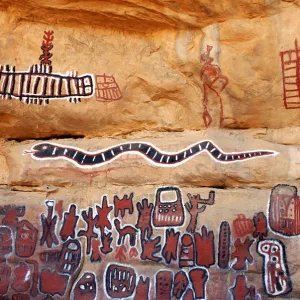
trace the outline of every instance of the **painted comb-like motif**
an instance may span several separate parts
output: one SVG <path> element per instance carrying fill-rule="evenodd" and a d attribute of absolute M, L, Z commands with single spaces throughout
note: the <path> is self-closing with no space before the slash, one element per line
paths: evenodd
<path fill-rule="evenodd" d="M 285 248 L 283 244 L 278 240 L 263 240 L 258 243 L 258 253 L 262 256 L 264 260 L 263 273 L 263 277 L 266 293 L 271 296 L 276 296 L 285 294 L 289 293 L 292 289 L 292 283 L 289 274 L 288 268 L 285 257 Z"/>
<path fill-rule="evenodd" d="M 28 71 L 16 71 L 14 67 L 7 65 L 4 67 L 0 65 L 0 97 L 8 99 L 14 98 L 29 104 L 48 104 L 49 100 L 64 99 L 74 103 L 80 102 L 80 98 L 87 98 L 93 96 L 94 92 L 94 80 L 92 75 L 86 74 L 77 77 L 77 72 L 71 72 L 64 75 L 57 73 L 52 73 L 52 65 L 32 65 Z"/>

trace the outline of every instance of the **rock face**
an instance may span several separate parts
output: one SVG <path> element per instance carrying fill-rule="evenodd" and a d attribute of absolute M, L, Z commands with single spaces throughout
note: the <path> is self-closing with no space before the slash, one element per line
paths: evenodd
<path fill-rule="evenodd" d="M 0 297 L 7 299 L 103 299 L 131 298 L 136 299 L 268 299 L 272 297 L 298 299 L 300 294 L 298 259 L 300 223 L 299 197 L 300 159 L 299 136 L 300 114 L 300 52 L 298 44 L 300 10 L 298 1 L 198 1 L 77 1 L 59 0 L 43 2 L 35 0 L 17 1 L 0 1 L 1 46 L 0 57 L 0 239 Z"/>

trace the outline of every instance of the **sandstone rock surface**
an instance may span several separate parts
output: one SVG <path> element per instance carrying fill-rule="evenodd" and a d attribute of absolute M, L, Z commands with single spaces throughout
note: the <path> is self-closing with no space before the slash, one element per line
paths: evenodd
<path fill-rule="evenodd" d="M 257 299 L 272 299 L 264 281 L 264 259 L 257 251 L 259 240 L 251 230 L 253 216 L 262 212 L 269 218 L 268 209 L 271 190 L 277 183 L 300 187 L 300 70 L 300 51 L 296 52 L 299 35 L 300 1 L 258 0 L 219 0 L 215 2 L 203 0 L 170 1 L 158 0 L 95 1 L 55 0 L 46 2 L 34 0 L 0 0 L 0 63 L 3 67 L 0 72 L 0 234 L 6 233 L 2 226 L 9 226 L 13 233 L 13 244 L 21 236 L 18 232 L 22 220 L 28 220 L 38 231 L 34 256 L 21 257 L 16 254 L 16 245 L 10 253 L 2 253 L 9 246 L 0 244 L 0 270 L 11 268 L 10 282 L 5 291 L 5 278 L 0 274 L 0 281 L 4 283 L 0 296 L 10 297 L 21 292 L 31 299 L 41 299 L 52 296 L 56 299 L 68 299 L 75 294 L 75 287 L 86 271 L 96 277 L 95 299 L 111 299 L 105 280 L 106 270 L 111 264 L 126 265 L 134 268 L 138 280 L 139 276 L 149 277 L 151 284 L 149 299 L 157 299 L 155 276 L 161 270 L 169 270 L 176 274 L 180 269 L 180 257 L 183 234 L 190 234 L 189 194 L 209 200 L 209 191 L 215 191 L 214 204 L 205 204 L 205 209 L 197 215 L 196 232 L 201 233 L 202 224 L 214 232 L 215 264 L 207 268 L 206 299 L 231 299 L 233 292 L 245 297 L 243 288 L 233 289 L 237 275 L 245 274 L 248 288 L 254 285 Z M 69 160 L 34 160 L 30 154 L 22 155 L 40 143 L 52 143 L 92 152 L 131 142 L 141 142 L 151 144 L 167 153 L 174 153 L 202 140 L 209 140 L 226 153 L 270 150 L 278 154 L 227 164 L 219 163 L 205 151 L 175 168 L 152 164 L 143 154 L 124 154 L 111 162 L 94 168 L 80 168 Z M 138 226 L 139 213 L 137 205 L 145 198 L 155 206 L 157 192 L 160 187 L 175 187 L 181 190 L 185 220 L 183 226 L 153 227 L 152 239 L 160 237 L 162 246 L 157 255 L 162 261 L 143 260 L 142 232 L 138 229 L 136 245 L 132 245 L 125 239 L 123 247 L 117 244 L 118 233 L 114 220 L 121 220 L 121 226 Z M 220 224 L 225 221 L 229 223 L 232 233 L 230 242 L 229 255 L 237 251 L 237 240 L 253 240 L 249 255 L 253 257 L 253 263 L 246 263 L 245 270 L 234 270 L 234 257 L 229 258 L 228 268 L 221 270 L 218 266 Z M 73 238 L 81 243 L 82 253 L 78 268 L 73 274 L 60 270 L 64 242 L 60 232 L 72 205 L 76 205 L 78 221 Z M 277 235 L 267 223 L 267 239 L 280 241 L 285 245 L 286 259 L 292 286 L 286 294 L 281 291 L 277 298 L 298 299 L 300 294 L 299 265 L 299 236 Z M 113 208 L 108 219 L 113 227 L 104 229 L 106 234 L 111 232 L 113 252 L 103 253 L 103 232 L 92 224 L 96 236 L 92 241 L 92 253 L 88 253 L 88 240 L 83 236 L 88 224 L 84 218 L 90 207 L 95 218 L 104 195 Z M 169 265 L 163 257 L 167 228 L 180 232 L 177 257 Z M 294 198 L 280 204 L 278 216 L 286 216 L 287 227 L 300 222 L 300 211 Z M 46 31 L 54 31 L 53 48 L 49 47 L 52 72 L 31 66 L 40 64 L 47 53 L 41 47 Z M 115 196 L 122 197 L 133 193 L 133 213 L 126 212 L 124 218 L 116 215 Z M 45 202 L 50 200 L 55 202 L 52 217 L 57 216 L 54 232 L 58 239 L 58 244 L 48 245 L 42 241 L 51 221 L 51 209 Z M 47 270 L 50 282 L 56 272 L 61 281 L 56 285 L 65 292 L 59 295 L 50 287 L 42 287 L 42 270 Z M 81 88 L 85 93 L 88 87 L 85 81 L 75 81 L 83 75 L 91 79 L 92 96 L 82 97 Z M 30 288 L 20 274 L 26 266 L 30 272 Z M 53 83 L 55 78 L 62 78 L 60 98 L 52 96 L 59 91 L 59 81 Z M 181 267 L 187 274 L 192 269 L 204 266 Z M 26 206 L 25 216 L 14 208 Z M 136 290 L 131 297 L 142 298 Z M 61 283 L 66 276 L 68 280 L 66 287 Z M 36 271 L 33 260 L 39 263 Z M 101 261 L 90 261 L 101 256 Z M 38 286 L 37 296 L 33 287 Z"/>

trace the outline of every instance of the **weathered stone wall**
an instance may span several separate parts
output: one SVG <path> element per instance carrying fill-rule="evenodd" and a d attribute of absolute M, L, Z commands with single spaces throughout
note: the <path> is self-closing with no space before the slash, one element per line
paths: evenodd
<path fill-rule="evenodd" d="M 300 169 L 300 63 L 296 40 L 299 36 L 300 1 L 199 0 L 175 1 L 116 1 L 80 1 L 58 0 L 45 2 L 36 0 L 10 1 L 0 0 L 0 65 L 0 145 L 0 270 L 0 294 L 3 299 L 109 299 L 113 298 L 158 299 L 174 299 L 181 286 L 184 299 L 239 299 L 300 298 L 299 261 L 300 201 L 293 189 L 286 186 L 273 187 L 279 184 L 299 187 Z M 155 207 L 157 191 L 162 187 L 177 187 L 181 192 L 184 223 L 181 227 L 170 222 L 180 216 L 180 211 L 168 212 L 165 227 L 155 226 L 155 209 L 145 216 L 139 210 L 144 198 Z M 125 290 L 113 291 L 122 280 L 109 275 L 111 264 L 133 268 L 131 282 Z M 133 193 L 133 213 L 126 212 L 124 217 L 117 213 L 116 194 L 120 199 Z M 69 256 L 76 267 L 70 269 L 64 258 L 67 242 L 72 241 L 80 245 L 82 255 Z M 118 245 L 117 220 L 137 237 L 130 245 L 128 237 Z M 90 207 L 95 219 L 90 221 L 91 246 L 85 237 Z M 219 227 L 226 221 L 231 226 L 231 236 L 224 236 Z M 164 270 L 165 290 L 161 292 L 156 280 L 160 274 Z M 199 234 L 203 234 L 204 225 L 211 233 L 199 244 Z M 146 286 L 139 281 L 139 276 L 149 277 L 149 295 Z M 108 220 L 103 209 L 105 195 L 112 210 L 107 212 Z M 272 244 L 270 255 L 261 254 L 266 243 Z M 167 237 L 173 230 L 180 236 L 171 243 Z M 227 250 L 228 260 L 224 267 L 219 256 Z M 230 247 L 224 250 L 222 235 L 229 239 Z M 152 228 L 154 233 L 144 236 L 141 228 Z M 173 250 L 173 259 L 168 263 L 167 247 Z M 105 248 L 111 232 L 112 252 Z M 210 190 L 215 192 L 214 201 L 209 201 Z M 54 200 L 53 212 L 46 204 Z M 47 143 L 48 151 L 37 144 Z M 191 201 L 199 193 L 202 199 Z M 190 229 L 196 216 L 195 230 Z M 186 246 L 191 238 L 194 246 Z M 86 271 L 91 278 L 83 277 Z M 195 143 L 209 141 L 200 145 Z"/>

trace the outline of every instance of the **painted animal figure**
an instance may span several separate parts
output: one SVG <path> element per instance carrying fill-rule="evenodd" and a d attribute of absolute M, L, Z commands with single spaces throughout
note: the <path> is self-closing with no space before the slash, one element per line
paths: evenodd
<path fill-rule="evenodd" d="M 118 238 L 117 245 L 120 245 L 125 243 L 125 239 L 128 234 L 129 238 L 130 246 L 135 246 L 136 242 L 136 237 L 138 230 L 132 226 L 131 225 L 125 226 L 121 228 L 120 221 L 121 220 L 115 219 L 114 222 L 115 226 L 119 236 Z"/>
<path fill-rule="evenodd" d="M 94 152 L 88 152 L 79 148 L 63 145 L 51 143 L 40 143 L 35 145 L 29 150 L 24 150 L 23 155 L 30 154 L 33 159 L 40 160 L 51 160 L 64 159 L 71 162 L 81 168 L 94 168 L 109 163 L 124 154 L 136 154 L 140 155 L 154 165 L 165 167 L 170 167 L 177 166 L 186 162 L 202 152 L 207 152 L 215 161 L 223 163 L 229 163 L 252 159 L 264 156 L 273 156 L 278 154 L 277 152 L 269 150 L 260 150 L 244 152 L 237 152 L 227 153 L 218 148 L 212 141 L 206 140 L 191 145 L 177 152 L 164 152 L 150 143 L 140 142 L 130 142 L 121 144 L 98 151 Z"/>
<path fill-rule="evenodd" d="M 32 65 L 28 71 L 16 71 L 14 67 L 7 65 L 4 67 L 0 65 L 0 97 L 8 99 L 16 98 L 27 104 L 49 104 L 49 100 L 62 99 L 66 99 L 70 102 L 78 103 L 81 98 L 88 98 L 94 95 L 94 81 L 93 76 L 86 74 L 78 77 L 76 72 L 64 75 L 57 73 L 52 73 L 52 65 L 40 65 Z"/>

